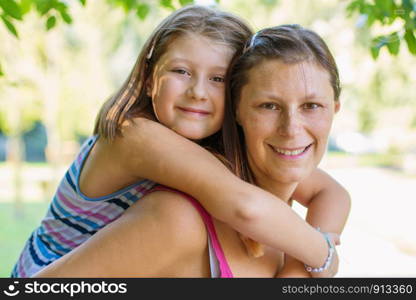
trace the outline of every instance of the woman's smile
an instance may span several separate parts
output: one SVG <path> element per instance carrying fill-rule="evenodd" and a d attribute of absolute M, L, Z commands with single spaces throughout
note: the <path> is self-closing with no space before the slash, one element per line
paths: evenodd
<path fill-rule="evenodd" d="M 272 151 L 277 154 L 278 157 L 289 160 L 294 160 L 302 158 L 307 155 L 307 154 L 313 143 L 311 143 L 305 147 L 287 148 L 277 147 L 270 144 L 268 144 Z"/>

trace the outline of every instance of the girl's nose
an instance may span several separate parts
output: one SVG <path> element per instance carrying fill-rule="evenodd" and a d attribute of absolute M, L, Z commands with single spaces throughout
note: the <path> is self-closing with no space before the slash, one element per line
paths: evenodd
<path fill-rule="evenodd" d="M 188 95 L 192 98 L 196 100 L 206 100 L 207 98 L 207 89 L 206 84 L 202 78 L 194 78 L 191 83 L 191 84 L 188 89 Z"/>

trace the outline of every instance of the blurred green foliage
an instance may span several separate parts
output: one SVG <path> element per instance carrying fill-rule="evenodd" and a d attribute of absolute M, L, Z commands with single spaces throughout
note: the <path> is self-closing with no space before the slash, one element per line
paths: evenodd
<path fill-rule="evenodd" d="M 403 0 L 399 1 L 391 0 L 353 0 L 347 7 L 348 16 L 358 13 L 361 16 L 360 25 L 369 28 L 379 25 L 392 28 L 389 33 L 373 36 L 370 49 L 372 56 L 376 59 L 379 55 L 380 49 L 384 47 L 388 49 L 389 53 L 393 55 L 397 55 L 400 49 L 400 45 L 403 41 L 407 45 L 409 52 L 416 56 L 416 0 Z M 399 23 L 398 29 L 393 29 L 395 23 Z"/>

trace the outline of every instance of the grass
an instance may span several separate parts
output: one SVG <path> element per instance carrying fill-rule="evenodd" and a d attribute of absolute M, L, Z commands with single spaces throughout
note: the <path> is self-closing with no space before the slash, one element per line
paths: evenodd
<path fill-rule="evenodd" d="M 48 204 L 47 202 L 24 203 L 22 209 L 19 214 L 16 214 L 15 208 L 11 202 L 4 203 L 0 203 L 0 277 L 9 277 L 12 269 L 27 239 L 36 226 L 38 225 L 42 217 L 45 215 Z"/>

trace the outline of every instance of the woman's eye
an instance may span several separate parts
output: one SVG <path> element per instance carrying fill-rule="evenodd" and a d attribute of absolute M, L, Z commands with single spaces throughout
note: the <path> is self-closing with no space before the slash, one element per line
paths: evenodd
<path fill-rule="evenodd" d="M 225 78 L 220 76 L 216 76 L 211 79 L 215 82 L 219 82 L 221 83 L 225 82 Z"/>
<path fill-rule="evenodd" d="M 279 108 L 277 104 L 273 103 L 264 103 L 260 105 L 262 106 L 260 107 L 270 110 L 278 110 L 278 108 Z"/>
<path fill-rule="evenodd" d="M 321 107 L 321 105 L 316 103 L 305 103 L 304 106 L 305 109 L 312 110 L 316 109 L 320 107 Z"/>

